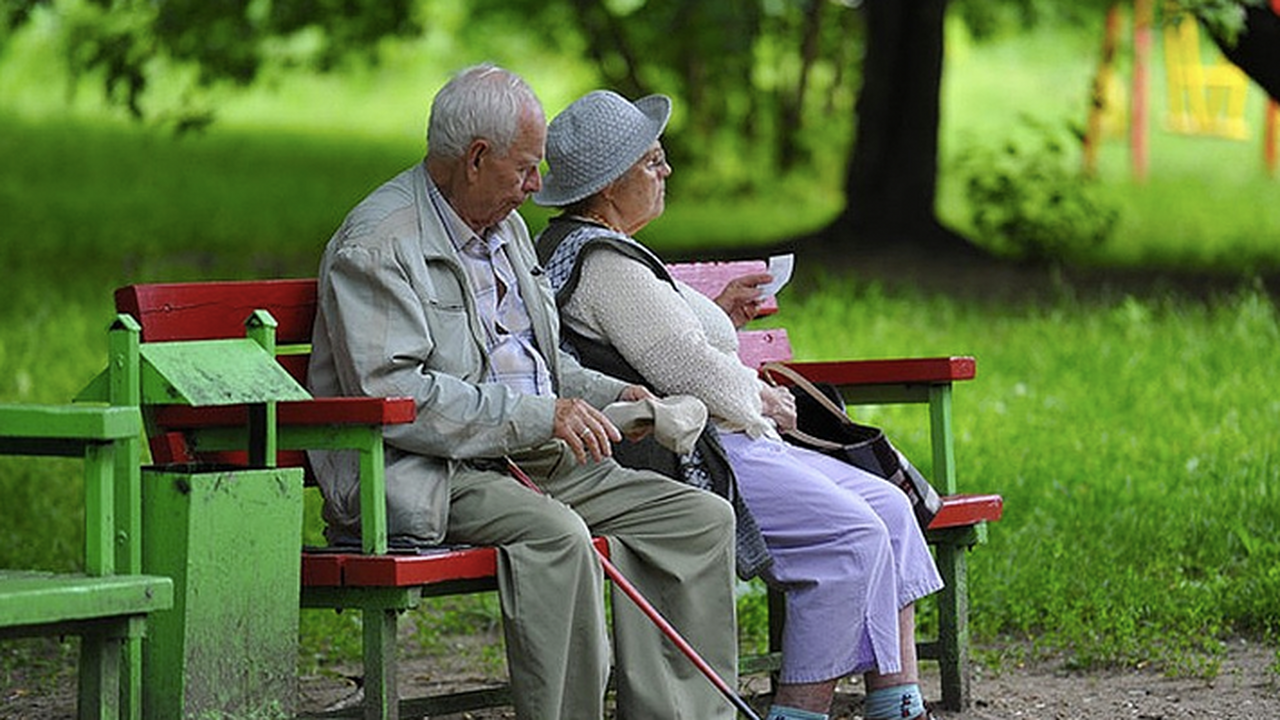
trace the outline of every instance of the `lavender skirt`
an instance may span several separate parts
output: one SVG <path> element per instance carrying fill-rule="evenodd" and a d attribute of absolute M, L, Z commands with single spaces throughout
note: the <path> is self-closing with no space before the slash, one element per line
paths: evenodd
<path fill-rule="evenodd" d="M 827 456 L 766 438 L 753 440 L 743 433 L 721 432 L 720 437 L 738 480 L 739 490 L 757 522 L 774 562 L 768 575 L 785 589 L 787 608 L 781 677 L 783 683 L 812 683 L 873 670 L 887 674 L 901 671 L 898 619 L 899 609 L 942 588 L 943 583 L 905 494 L 884 480 Z"/>

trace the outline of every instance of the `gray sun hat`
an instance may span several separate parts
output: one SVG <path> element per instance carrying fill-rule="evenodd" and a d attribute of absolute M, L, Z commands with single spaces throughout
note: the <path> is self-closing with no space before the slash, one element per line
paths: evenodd
<path fill-rule="evenodd" d="M 618 178 L 637 161 L 663 132 L 671 113 L 671 99 L 663 94 L 650 95 L 633 102 L 611 91 L 599 90 L 578 98 L 549 123 L 546 144 L 547 173 L 543 179 L 542 189 L 533 195 L 534 203 L 544 206 L 562 207 L 591 196 Z"/>

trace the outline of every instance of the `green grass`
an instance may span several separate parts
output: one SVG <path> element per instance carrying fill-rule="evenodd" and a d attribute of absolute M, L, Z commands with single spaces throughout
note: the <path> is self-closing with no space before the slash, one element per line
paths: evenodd
<path fill-rule="evenodd" d="M 971 555 L 975 631 L 980 638 L 1027 637 L 1081 665 L 1159 663 L 1174 669 L 1203 669 L 1225 632 L 1265 633 L 1274 641 L 1280 628 L 1280 575 L 1276 569 L 1280 554 L 1280 436 L 1268 431 L 1280 418 L 1272 371 L 1280 359 L 1280 317 L 1268 297 L 1250 288 L 1210 301 L 1125 299 L 1089 305 L 1065 299 L 1048 307 L 990 308 L 934 297 L 893 296 L 843 280 L 822 281 L 808 297 L 790 301 L 780 317 L 803 356 L 812 359 L 970 353 L 978 358 L 978 379 L 958 387 L 955 398 L 962 491 L 999 491 L 1006 500 L 1006 517 L 992 528 L 990 543 Z M 869 422 L 889 428 L 913 457 L 927 459 L 927 433 L 922 410 L 889 409 L 858 413 Z"/>
<path fill-rule="evenodd" d="M 972 558 L 973 631 L 993 655 L 1005 637 L 1028 641 L 1034 652 L 1054 652 L 1081 666 L 1158 664 L 1171 670 L 1212 674 L 1219 640 L 1232 632 L 1280 639 L 1280 436 L 1273 431 L 1280 420 L 1280 319 L 1268 295 L 1247 282 L 1251 271 L 1280 267 L 1280 187 L 1261 173 L 1259 144 L 1183 137 L 1152 130 L 1151 177 L 1142 186 L 1129 181 L 1123 144 L 1113 140 L 1103 149 L 1102 180 L 1124 208 L 1115 242 L 1082 263 L 1213 268 L 1242 277 L 1238 293 L 1206 299 L 1138 296 L 1084 301 L 1066 289 L 1056 301 L 1000 306 L 820 276 L 790 287 L 781 318 L 805 359 L 973 353 L 979 360 L 979 378 L 958 388 L 955 400 L 962 489 L 1003 493 L 1007 514 Z M 357 74 L 348 96 L 329 79 L 226 97 L 226 121 L 205 135 L 175 140 L 122 123 L 81 95 L 65 116 L 31 85 L 49 81 L 31 64 L 24 85 L 11 64 L 0 64 L 0 94 L 25 100 L 0 114 L 0 247 L 5 302 L 0 304 L 0 402 L 63 402 L 73 396 L 104 362 L 111 289 L 123 283 L 180 279 L 311 275 L 324 241 L 357 198 L 421 156 L 420 119 L 433 75 L 409 72 L 415 53 L 398 60 L 414 90 L 373 73 Z M 1033 33 L 986 47 L 953 42 L 944 101 L 942 215 L 961 227 L 966 213 L 945 165 L 962 142 L 992 142 L 1016 132 L 1020 112 L 1055 122 L 1081 121 L 1096 39 Z M 667 214 L 644 234 L 662 252 L 769 242 L 818 227 L 841 207 L 837 190 L 790 179 L 767 198 L 682 204 L 677 169 Z M 79 488 L 73 464 L 7 460 L 0 462 L 0 566 L 72 567 L 79 552 Z M 307 612 L 304 657 L 312 665 L 352 656 L 359 635 L 356 615 Z M 886 427 L 914 459 L 927 460 L 927 429 L 920 408 L 884 408 L 862 412 L 863 419 Z M 491 600 L 474 605 L 435 603 L 416 617 L 424 645 L 441 622 L 484 628 L 494 620 Z M 562 103 L 566 82 L 547 79 L 560 67 L 551 62 L 535 82 Z M 758 637 L 762 621 L 756 599 L 745 599 L 744 633 Z M 529 224 L 538 228 L 546 216 L 534 209 Z M 366 111 L 377 119 L 357 128 Z"/>

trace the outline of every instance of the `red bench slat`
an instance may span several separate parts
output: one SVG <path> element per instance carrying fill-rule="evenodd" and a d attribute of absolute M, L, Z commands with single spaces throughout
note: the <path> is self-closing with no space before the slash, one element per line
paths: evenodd
<path fill-rule="evenodd" d="M 973 357 L 961 356 L 881 360 L 827 361 L 817 362 L 789 362 L 788 364 L 808 379 L 815 382 L 827 382 L 839 385 L 848 384 L 932 383 L 970 380 L 976 376 L 976 362 Z"/>
<path fill-rule="evenodd" d="M 668 271 L 677 279 L 689 285 L 712 299 L 719 295 L 730 281 L 743 275 L 766 272 L 767 268 L 766 262 L 761 260 L 733 261 L 671 264 L 667 266 Z M 758 316 L 772 315 L 778 311 L 777 297 L 771 296 L 763 301 L 758 308 Z"/>
<path fill-rule="evenodd" d="M 793 356 L 792 350 L 786 331 L 782 329 L 770 329 L 766 330 L 743 330 L 738 332 L 739 347 L 738 352 L 739 359 L 747 366 L 758 369 L 766 362 L 788 362 Z"/>
<path fill-rule="evenodd" d="M 307 552 L 302 553 L 301 582 L 303 587 L 342 587 L 342 573 L 343 555 L 318 552 Z"/>
<path fill-rule="evenodd" d="M 315 587 L 407 587 L 453 581 L 492 578 L 496 572 L 496 551 L 492 546 L 443 550 L 423 555 L 373 555 L 321 552 L 303 554 L 303 585 Z M 930 525 L 930 529 L 939 529 L 970 526 L 982 522 L 995 522 L 1002 518 L 1003 501 L 1000 495 L 967 494 L 943 497 L 943 507 Z M 608 545 L 604 538 L 595 538 L 595 545 L 608 555 Z"/>
<path fill-rule="evenodd" d="M 299 279 L 140 284 L 119 288 L 115 294 L 117 311 L 132 314 L 143 327 L 142 340 L 146 342 L 219 339 L 244 336 L 244 320 L 255 310 L 267 309 L 277 322 L 277 341 L 283 344 L 309 343 L 315 314 L 317 283 L 314 278 Z"/>
<path fill-rule="evenodd" d="M 320 587 L 409 587 L 455 581 L 493 578 L 497 572 L 496 549 L 492 547 L 442 549 L 422 555 L 373 555 L 321 552 L 303 553 L 303 586 Z M 598 537 L 592 539 L 597 549 L 608 556 L 609 550 L 606 538 Z"/>
<path fill-rule="evenodd" d="M 928 527 L 934 529 L 969 526 L 986 521 L 994 522 L 1002 518 L 1003 500 L 1000 495 L 990 494 L 961 494 L 942 497 L 943 506 Z"/>
<path fill-rule="evenodd" d="M 412 398 L 387 398 L 343 397 L 339 398 L 316 398 L 312 400 L 281 402 L 277 404 L 277 423 L 281 426 L 315 426 L 337 424 L 375 424 L 379 425 L 407 423 L 415 420 L 416 408 Z M 173 405 L 155 407 L 154 419 L 161 428 L 175 430 L 244 426 L 248 420 L 247 408 L 243 405 L 198 407 Z"/>

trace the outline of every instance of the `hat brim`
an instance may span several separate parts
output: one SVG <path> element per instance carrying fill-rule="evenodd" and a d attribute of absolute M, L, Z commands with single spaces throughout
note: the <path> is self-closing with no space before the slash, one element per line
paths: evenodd
<path fill-rule="evenodd" d="M 558 176 L 549 170 L 542 178 L 542 188 L 532 196 L 534 203 L 541 206 L 562 207 L 591 196 L 619 178 L 635 163 L 662 134 L 670 118 L 673 103 L 669 97 L 661 94 L 652 94 L 632 102 L 648 120 L 644 129 L 638 136 L 638 142 L 627 152 L 615 156 L 607 173 L 603 173 L 600 179 L 590 185 L 575 187 L 562 186 Z"/>

